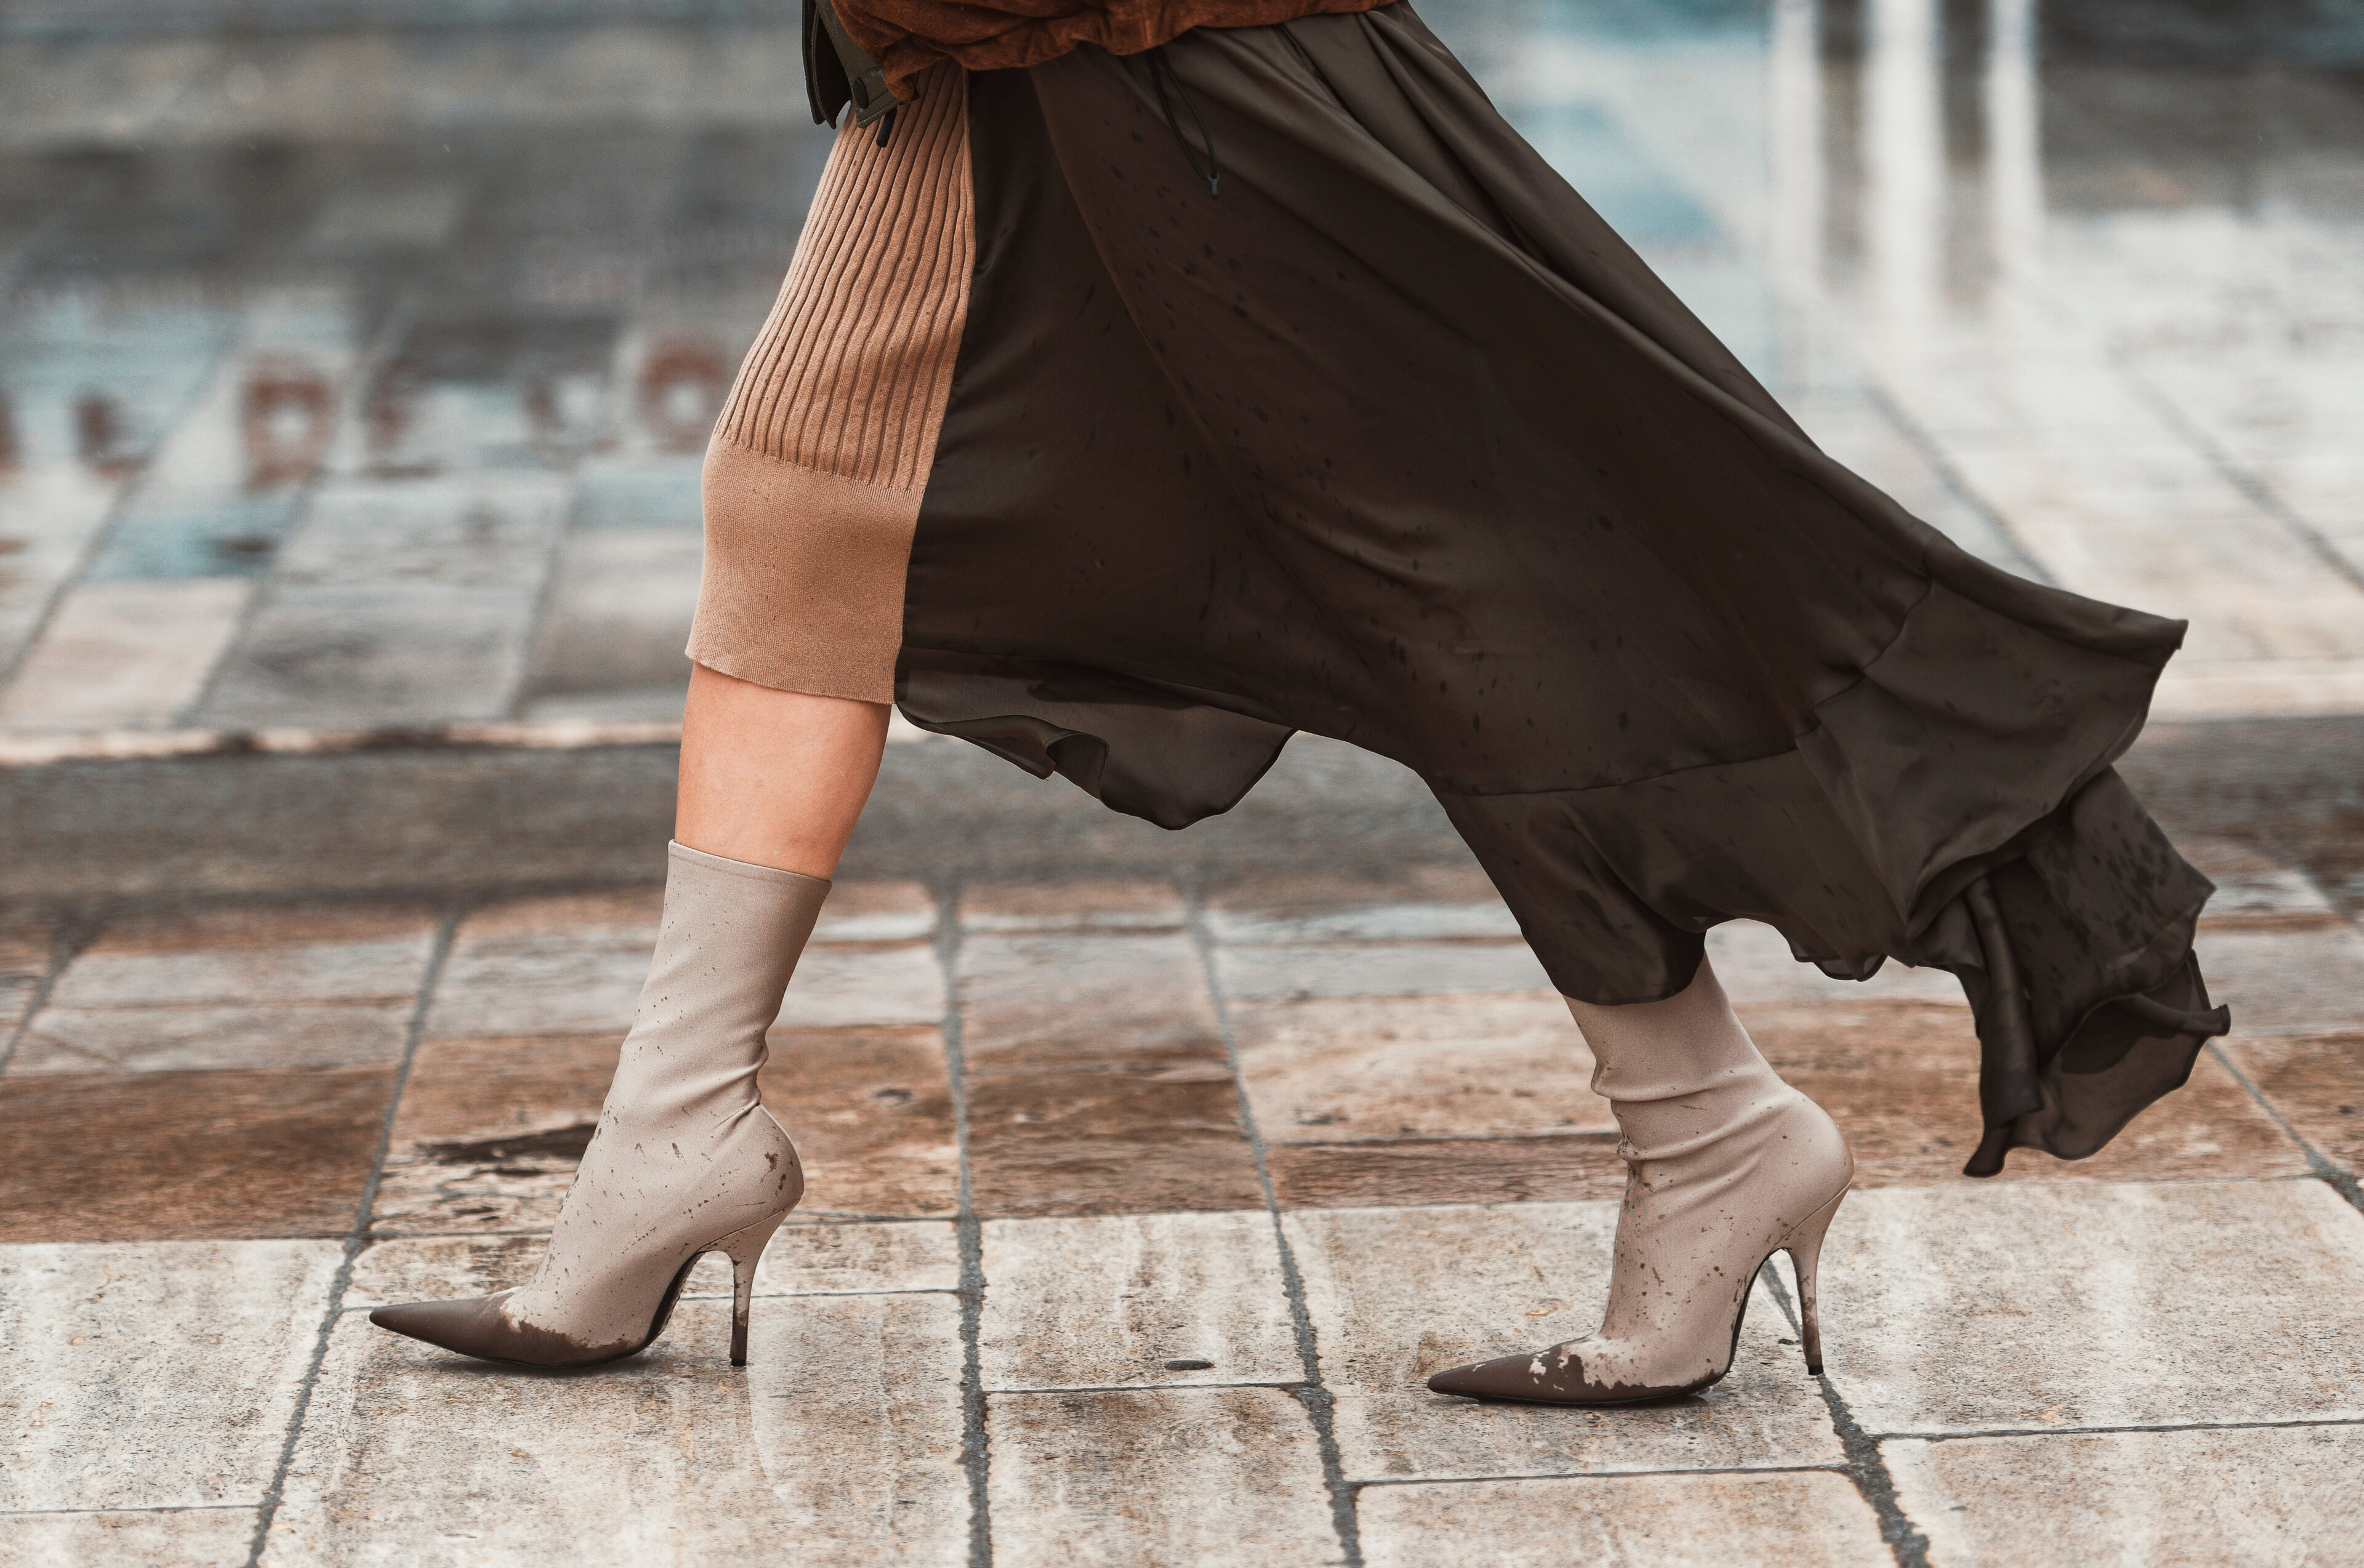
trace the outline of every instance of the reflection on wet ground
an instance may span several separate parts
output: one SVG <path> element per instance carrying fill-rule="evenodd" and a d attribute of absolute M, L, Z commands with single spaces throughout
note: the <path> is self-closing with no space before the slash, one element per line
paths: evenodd
<path fill-rule="evenodd" d="M 520 718 L 669 719 L 697 564 L 696 465 L 708 422 L 785 268 L 830 138 L 806 122 L 795 32 L 776 24 L 321 29 L 240 36 L 64 37 L 60 3 L 13 12 L 0 53 L 0 720 L 13 745 L 106 745 L 127 730 L 347 730 Z M 1441 1 L 1424 7 L 1519 126 L 1789 400 L 1819 439 L 1974 550 L 2079 590 L 2193 619 L 2190 649 L 2160 699 L 2170 715 L 2364 710 L 2364 465 L 2348 439 L 2364 398 L 2364 7 L 2037 4 L 2037 0 Z"/>

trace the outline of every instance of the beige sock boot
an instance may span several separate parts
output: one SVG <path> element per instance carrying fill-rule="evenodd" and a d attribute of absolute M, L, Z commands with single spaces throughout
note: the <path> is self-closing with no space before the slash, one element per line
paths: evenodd
<path fill-rule="evenodd" d="M 1667 1001 L 1627 1006 L 1568 1004 L 1597 1060 L 1593 1088 L 1612 1102 L 1630 1173 L 1617 1231 L 1610 1300 L 1601 1328 L 1583 1340 L 1436 1373 L 1428 1385 L 1440 1393 L 1554 1404 L 1623 1404 L 1695 1392 L 1721 1379 L 1730 1367 L 1749 1290 L 1762 1263 L 1776 1251 L 1789 1250 L 1800 1281 L 1805 1357 L 1810 1373 L 1822 1371 L 1815 1282 L 1821 1240 L 1852 1177 L 1853 1162 L 1842 1135 L 1825 1114 L 1779 1078 L 1757 1052 L 1704 960 L 1691 985 Z"/>
<path fill-rule="evenodd" d="M 757 1073 L 766 1058 L 764 1038 L 831 884 L 826 881 L 709 855 L 673 844 L 663 914 L 652 967 L 595 1135 L 563 1207 L 540 1272 L 529 1285 L 490 1296 L 379 1307 L 370 1315 L 374 1324 L 474 1357 L 545 1366 L 590 1364 L 634 1354 L 662 1332 L 692 1261 L 717 1251 L 732 1259 L 736 1290 L 731 1360 L 743 1363 L 753 1273 L 764 1245 L 800 1197 L 804 1183 L 794 1146 L 758 1099 Z"/>

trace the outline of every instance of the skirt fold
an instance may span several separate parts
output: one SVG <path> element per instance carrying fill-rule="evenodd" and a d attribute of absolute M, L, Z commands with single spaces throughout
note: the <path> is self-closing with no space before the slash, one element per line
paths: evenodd
<path fill-rule="evenodd" d="M 1959 974 L 1979 1023 L 1986 1170 L 2015 1144 L 2080 1158 L 2186 1074 L 2202 1039 L 2224 1029 L 2190 954 L 2208 883 L 2178 856 L 2111 769 L 2135 738 L 2182 625 L 2025 583 L 1968 555 L 1814 448 L 1775 400 L 1503 120 L 1405 4 L 1178 39 L 1164 53 L 1224 169 L 1219 196 L 1199 178 L 1145 62 L 1086 49 L 1031 70 L 972 74 L 967 105 L 977 243 L 964 335 L 909 562 L 896 695 L 913 721 L 1079 784 L 1114 808 L 1176 828 L 1235 804 L 1299 728 L 1355 743 L 1414 768 L 1437 795 L 1563 993 L 1596 1004 L 1658 1000 L 1688 984 L 1715 923 L 1759 918 L 1829 974 L 1866 978 L 1891 959 Z"/>

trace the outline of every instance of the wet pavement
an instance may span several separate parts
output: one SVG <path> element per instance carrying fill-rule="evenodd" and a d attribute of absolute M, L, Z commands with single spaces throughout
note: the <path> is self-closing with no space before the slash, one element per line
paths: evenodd
<path fill-rule="evenodd" d="M 1716 962 L 1767 1054 L 1845 1127 L 1863 1172 L 1828 1255 L 1829 1377 L 1804 1377 L 1786 1275 L 1761 1285 L 1731 1378 L 1700 1398 L 1612 1414 L 1476 1407 L 1424 1392 L 1433 1368 L 1584 1331 L 1600 1310 L 1621 1169 L 1580 1038 L 1434 808 L 1385 766 L 1307 741 L 1229 818 L 1165 836 L 946 741 L 901 744 L 775 1030 L 764 1089 L 809 1165 L 808 1203 L 766 1256 L 751 1365 L 730 1370 L 711 1273 L 652 1352 L 597 1376 L 494 1373 L 367 1328 L 375 1301 L 499 1287 L 529 1270 L 584 1144 L 647 961 L 697 558 L 697 463 L 709 419 L 785 270 L 828 139 L 806 123 L 794 33 L 764 21 L 270 29 L 292 5 L 246 6 L 239 36 L 204 29 L 208 0 L 152 9 L 50 0 L 0 11 L 0 1562 L 978 1563 L 2364 1562 L 2364 13 L 2352 6 L 1912 0 L 1433 4 L 1424 7 L 1514 119 L 1839 454 L 1971 549 L 2035 576 L 2193 622 L 2134 772 L 2218 884 L 2200 951 L 2237 1031 L 2101 1157 L 2067 1166 L 2024 1153 L 1993 1184 L 1954 1175 L 1976 1135 L 1976 1047 L 1957 984 L 1917 971 L 1829 983 L 1754 926 L 1718 931 Z M 529 14 L 474 1 L 366 7 L 381 22 Z M 575 852 L 603 799 L 627 797 L 610 859 Z M 2323 799 L 2249 811 L 2278 776 Z"/>
<path fill-rule="evenodd" d="M 1478 1406 L 1425 1392 L 1433 1370 L 1584 1332 L 1600 1308 L 1622 1170 L 1585 1048 L 1490 889 L 1471 874 L 952 885 L 853 880 L 840 885 L 775 1029 L 763 1086 L 808 1163 L 808 1198 L 763 1262 L 750 1366 L 727 1365 L 725 1276 L 708 1261 L 660 1345 L 615 1371 L 544 1376 L 469 1363 L 367 1326 L 371 1305 L 518 1284 L 532 1264 L 595 1118 L 655 930 L 655 890 L 404 906 L 375 901 L 134 913 L 77 934 L 17 923 L 4 952 L 13 1051 L 0 1061 L 0 1338 L 9 1462 L 0 1472 L 0 1563 L 757 1562 L 1458 1563 L 1474 1562 L 2352 1562 L 2364 1412 L 2364 940 L 2308 878 L 2236 844 L 2189 845 L 2223 887 L 2200 951 L 2242 1028 L 2101 1157 L 2072 1166 L 2024 1153 L 1993 1183 L 1953 1175 L 1976 1137 L 1976 1044 L 1957 985 L 1912 971 L 1851 986 L 1799 966 L 1764 927 L 1722 927 L 1711 943 L 1721 974 L 1767 1054 L 1846 1129 L 1861 1169 L 1826 1253 L 1827 1378 L 1804 1375 L 1787 1275 L 1762 1284 L 1730 1377 L 1701 1397 L 1612 1413 Z"/>

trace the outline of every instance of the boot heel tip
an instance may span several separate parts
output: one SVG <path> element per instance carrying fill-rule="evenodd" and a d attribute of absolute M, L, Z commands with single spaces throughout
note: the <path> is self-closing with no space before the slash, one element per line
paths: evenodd
<path fill-rule="evenodd" d="M 742 1367 L 747 1364 L 746 1357 L 741 1356 L 732 1356 L 730 1360 L 730 1364 L 735 1367 Z"/>

